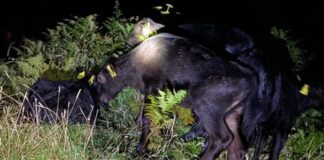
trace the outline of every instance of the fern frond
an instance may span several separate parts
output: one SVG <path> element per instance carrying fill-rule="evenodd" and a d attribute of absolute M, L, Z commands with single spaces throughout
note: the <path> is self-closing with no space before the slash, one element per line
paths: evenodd
<path fill-rule="evenodd" d="M 173 108 L 184 99 L 186 95 L 186 91 L 182 90 L 178 91 L 173 90 L 173 92 L 172 92 L 168 89 L 164 91 L 159 90 L 157 96 L 147 96 L 150 101 L 146 108 L 146 115 L 150 117 L 152 121 L 155 125 L 166 126 L 168 125 L 170 121 L 168 120 L 173 120 L 174 115 L 175 115 Z"/>
<path fill-rule="evenodd" d="M 193 116 L 192 111 L 189 109 L 178 106 L 175 106 L 173 110 L 177 116 L 177 117 L 183 124 L 187 126 L 188 125 L 190 125 L 194 123 L 195 121 L 194 117 Z"/>
<path fill-rule="evenodd" d="M 185 90 L 183 90 L 175 91 L 174 89 L 172 93 L 170 90 L 167 90 L 167 95 L 166 99 L 167 99 L 166 103 L 167 103 L 165 110 L 168 112 L 172 112 L 172 108 L 178 104 L 186 97 L 187 93 Z"/>
<path fill-rule="evenodd" d="M 145 112 L 146 112 L 146 115 L 150 117 L 153 124 L 158 125 L 163 119 L 163 115 L 160 111 L 160 108 L 157 106 L 159 106 L 159 102 L 156 97 L 152 96 L 148 96 L 148 99 L 151 101 L 149 102 L 151 103 L 147 104 Z"/>

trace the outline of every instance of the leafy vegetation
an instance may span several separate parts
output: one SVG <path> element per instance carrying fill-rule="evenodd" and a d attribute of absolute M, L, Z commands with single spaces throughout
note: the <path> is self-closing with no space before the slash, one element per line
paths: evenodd
<path fill-rule="evenodd" d="M 132 28 L 132 24 L 124 18 L 117 17 L 109 18 L 101 24 L 96 21 L 97 15 L 91 15 L 86 17 L 75 17 L 72 19 L 67 19 L 59 23 L 55 29 L 48 29 L 48 33 L 45 33 L 47 40 L 43 42 L 39 40 L 26 40 L 24 45 L 20 48 L 16 48 L 20 56 L 19 58 L 2 64 L 0 66 L 0 72 L 5 74 L 0 75 L 0 85 L 13 92 L 23 89 L 22 84 L 30 85 L 40 77 L 48 79 L 59 80 L 76 80 L 77 74 L 80 70 L 95 71 L 102 67 L 109 57 L 119 55 L 127 50 L 125 39 Z"/>
<path fill-rule="evenodd" d="M 177 106 L 186 95 L 185 91 L 173 91 L 169 90 L 159 91 L 159 95 L 149 97 L 150 103 L 148 104 L 147 115 L 151 117 L 153 122 L 148 153 L 141 156 L 136 154 L 135 150 L 141 131 L 135 121 L 136 117 L 143 102 L 143 96 L 133 89 L 127 88 L 114 99 L 109 105 L 102 108 L 96 125 L 82 124 L 71 125 L 66 122 L 56 124 L 17 123 L 17 118 L 24 94 L 27 86 L 35 82 L 38 77 L 57 80 L 76 80 L 77 74 L 80 70 L 97 71 L 112 56 L 117 57 L 125 53 L 130 49 L 124 43 L 133 25 L 130 20 L 123 17 L 116 4 L 115 16 L 108 18 L 100 24 L 97 20 L 97 15 L 92 15 L 85 17 L 74 17 L 59 23 L 55 29 L 49 29 L 45 34 L 47 39 L 43 41 L 37 40 L 26 40 L 24 45 L 20 48 L 15 48 L 20 54 L 19 58 L 0 63 L 0 159 L 136 159 L 195 159 L 200 152 L 205 139 L 201 138 L 190 142 L 184 142 L 181 137 L 190 127 L 193 122 L 192 113 L 188 110 Z M 313 110 L 302 115 L 293 131 L 281 156 L 282 159 L 321 159 L 324 153 L 323 112 Z M 297 42 L 293 42 L 286 36 L 287 32 L 279 29 L 274 29 L 275 34 L 290 43 L 290 51 L 295 57 L 296 71 L 301 70 L 306 61 L 300 55 L 303 51 L 296 46 Z M 225 159 L 226 154 L 222 154 L 219 159 Z"/>
<path fill-rule="evenodd" d="M 271 30 L 271 34 L 276 37 L 285 41 L 286 43 L 287 48 L 290 54 L 290 57 L 294 65 L 292 69 L 294 73 L 295 72 L 297 74 L 300 72 L 304 71 L 305 68 L 310 59 L 311 58 L 307 58 L 306 55 L 307 51 L 302 49 L 299 47 L 298 46 L 299 41 L 297 40 L 295 40 L 289 36 L 289 30 L 285 30 L 277 28 L 278 27 L 273 27 Z"/>
<path fill-rule="evenodd" d="M 323 110 L 317 110 L 311 109 L 305 113 L 299 118 L 293 131 L 294 134 L 290 135 L 286 146 L 281 157 L 287 159 L 307 159 L 317 160 L 321 159 L 324 155 L 324 145 L 323 122 Z"/>
<path fill-rule="evenodd" d="M 146 113 L 151 119 L 153 124 L 161 126 L 167 125 L 171 122 L 169 120 L 173 119 L 173 117 L 177 116 L 175 112 L 179 107 L 180 106 L 174 107 L 178 104 L 185 98 L 187 94 L 185 90 L 175 91 L 171 92 L 168 88 L 165 92 L 160 90 L 158 91 L 160 95 L 156 96 L 147 96 L 150 101 L 146 108 Z M 190 122 L 185 123 L 189 124 L 193 123 L 192 116 L 191 118 L 190 110 L 188 110 L 190 112 L 188 112 L 189 117 L 185 117 L 183 118 Z M 184 116 L 186 115 L 181 115 Z"/>
<path fill-rule="evenodd" d="M 92 15 L 85 17 L 74 17 L 59 23 L 55 29 L 50 29 L 45 34 L 47 38 L 45 41 L 27 39 L 22 47 L 16 49 L 19 53 L 19 58 L 0 64 L 0 71 L 6 74 L 0 75 L 1 97 L 1 106 L 2 112 L 0 141 L 2 159 L 8 159 L 12 158 L 19 159 L 25 158 L 32 159 L 44 159 L 48 158 L 59 159 L 131 159 L 156 158 L 160 159 L 174 157 L 189 159 L 196 156 L 200 151 L 201 142 L 196 141 L 187 143 L 182 142 L 181 135 L 188 129 L 187 125 L 193 122 L 190 111 L 173 106 L 182 100 L 185 95 L 185 91 L 181 91 L 181 96 L 174 95 L 169 91 L 160 91 L 161 95 L 166 95 L 165 99 L 158 99 L 159 103 L 167 104 L 174 114 L 178 114 L 184 121 L 177 121 L 173 116 L 172 121 L 180 127 L 171 133 L 167 137 L 163 137 L 162 132 L 155 135 L 164 138 L 168 142 L 160 141 L 158 148 L 152 148 L 149 154 L 139 157 L 135 152 L 136 145 L 140 136 L 140 128 L 134 123 L 143 97 L 132 89 L 127 89 L 121 93 L 110 103 L 109 107 L 101 109 L 100 116 L 96 127 L 85 124 L 69 125 L 67 121 L 60 124 L 17 124 L 17 117 L 19 113 L 19 107 L 22 103 L 25 90 L 25 86 L 29 86 L 39 78 L 58 80 L 76 80 L 77 74 L 80 69 L 88 71 L 96 71 L 112 56 L 117 57 L 129 50 L 125 44 L 126 39 L 133 26 L 129 19 L 122 18 L 121 12 L 116 8 L 115 15 L 100 23 L 96 21 L 97 15 Z M 152 142 L 157 141 L 152 135 Z M 13 149 L 19 145 L 19 150 Z M 22 139 L 14 142 L 15 138 Z M 166 115 L 165 121 L 170 118 Z"/>
<path fill-rule="evenodd" d="M 182 120 L 172 118 L 173 123 L 169 123 L 163 127 L 160 126 L 151 126 L 152 132 L 150 136 L 150 140 L 149 153 L 142 156 L 137 155 L 135 149 L 140 137 L 141 130 L 135 123 L 139 108 L 143 101 L 143 96 L 136 92 L 134 89 L 128 88 L 119 94 L 114 100 L 110 102 L 108 110 L 101 110 L 102 118 L 99 123 L 100 125 L 95 129 L 94 140 L 93 139 L 97 153 L 105 153 L 103 158 L 96 156 L 96 158 L 119 159 L 165 159 L 163 158 L 172 159 L 191 159 L 199 153 L 201 148 L 201 140 L 186 143 L 181 139 L 181 135 L 188 130 L 188 127 L 183 125 Z M 179 94 L 175 93 L 175 96 L 169 91 L 166 92 L 160 91 L 161 94 L 169 94 L 167 100 L 157 100 L 163 103 L 171 99 L 177 99 L 173 97 L 178 97 L 184 92 Z M 175 123 L 180 129 L 170 130 Z M 167 137 L 165 133 L 167 129 L 171 133 Z M 176 106 L 170 104 L 170 110 Z M 172 119 L 169 117 L 165 117 L 166 121 Z M 165 129 L 164 132 L 160 132 L 162 128 Z"/>

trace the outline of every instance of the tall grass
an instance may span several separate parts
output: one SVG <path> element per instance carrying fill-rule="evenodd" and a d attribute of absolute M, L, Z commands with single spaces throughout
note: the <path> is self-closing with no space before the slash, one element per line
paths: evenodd
<path fill-rule="evenodd" d="M 82 124 L 69 124 L 67 118 L 60 123 L 54 124 L 26 123 L 22 123 L 18 122 L 19 106 L 21 103 L 17 100 L 18 104 L 8 99 L 14 99 L 11 97 L 0 91 L 0 100 L 2 110 L 0 120 L 0 159 L 89 159 L 88 149 L 93 134 L 94 125 Z"/>

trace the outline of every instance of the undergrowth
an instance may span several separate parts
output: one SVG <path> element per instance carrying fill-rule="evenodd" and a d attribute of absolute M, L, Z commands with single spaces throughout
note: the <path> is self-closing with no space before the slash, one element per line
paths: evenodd
<path fill-rule="evenodd" d="M 141 131 L 135 120 L 143 101 L 143 97 L 136 90 L 128 88 L 121 93 L 107 106 L 102 107 L 96 125 L 82 124 L 76 124 L 72 125 L 65 122 L 54 124 L 17 123 L 17 117 L 26 89 L 25 85 L 29 86 L 39 78 L 43 78 L 55 80 L 77 80 L 77 75 L 80 70 L 85 70 L 89 72 L 97 72 L 111 56 L 116 57 L 128 52 L 129 48 L 125 45 L 125 41 L 133 25 L 130 19 L 124 18 L 116 6 L 115 16 L 107 18 L 104 22 L 100 23 L 96 20 L 98 15 L 90 15 L 86 17 L 74 17 L 59 23 L 56 28 L 48 30 L 45 34 L 47 38 L 45 41 L 35 40 L 26 40 L 24 45 L 16 49 L 20 56 L 9 61 L 2 61 L 0 67 L 0 159 L 136 159 L 196 159 L 204 144 L 204 138 L 189 142 L 184 142 L 181 136 L 188 131 L 193 121 L 190 110 L 183 109 L 177 105 L 185 96 L 185 91 L 160 91 L 158 96 L 149 96 L 151 102 L 147 111 L 153 120 L 152 130 L 150 137 L 149 152 L 141 156 L 136 154 L 135 150 Z M 309 111 L 302 115 L 292 133 L 281 155 L 281 159 L 321 159 L 324 153 L 323 112 Z M 300 71 L 306 62 L 304 58 L 299 56 L 303 51 L 298 49 L 295 41 L 287 44 L 295 57 L 296 71 Z M 284 32 L 277 29 L 276 34 L 289 41 Z M 218 159 L 225 159 L 225 153 Z"/>

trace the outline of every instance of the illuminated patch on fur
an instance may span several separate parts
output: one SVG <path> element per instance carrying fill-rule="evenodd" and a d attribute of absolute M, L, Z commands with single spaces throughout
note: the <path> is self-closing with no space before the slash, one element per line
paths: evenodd
<path fill-rule="evenodd" d="M 159 64 L 160 64 L 159 61 L 161 61 L 163 59 L 162 54 L 166 48 L 164 48 L 164 43 L 166 42 L 161 41 L 161 39 L 155 37 L 151 37 L 155 39 L 150 40 L 152 39 L 151 38 L 147 41 L 143 42 L 136 50 L 135 60 L 137 64 L 145 65 L 146 68 L 150 68 Z"/>
<path fill-rule="evenodd" d="M 152 36 L 157 34 L 156 30 L 155 30 L 151 27 L 150 23 L 145 23 L 142 27 L 142 33 L 136 37 L 138 41 L 142 41 L 141 42 Z"/>
<path fill-rule="evenodd" d="M 310 86 L 306 84 L 302 85 L 304 86 L 299 90 L 300 93 L 306 96 L 309 94 Z"/>
<path fill-rule="evenodd" d="M 149 38 L 150 33 L 151 35 L 152 30 L 150 26 L 150 23 L 146 23 L 145 25 L 144 23 L 143 30 L 143 36 L 147 38 L 148 36 Z"/>

